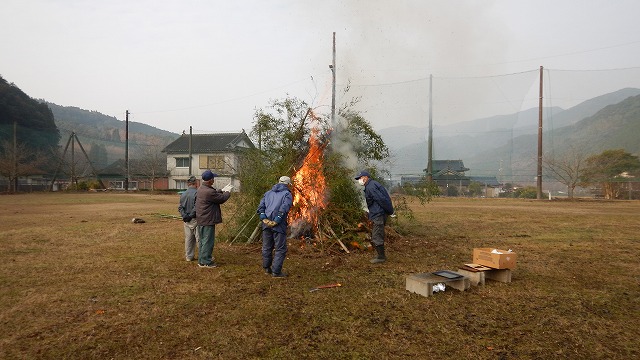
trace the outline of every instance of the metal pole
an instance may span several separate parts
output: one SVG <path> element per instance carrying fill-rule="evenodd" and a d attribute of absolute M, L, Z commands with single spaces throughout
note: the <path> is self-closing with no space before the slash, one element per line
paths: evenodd
<path fill-rule="evenodd" d="M 125 139 L 125 170 L 126 172 L 124 184 L 124 190 L 128 192 L 129 184 L 129 161 L 128 140 L 129 136 L 128 132 L 129 124 L 129 112 L 130 111 L 126 110 L 126 118 Z"/>
<path fill-rule="evenodd" d="M 78 143 L 79 147 L 84 155 L 91 169 L 96 176 L 96 178 L 100 185 L 102 189 L 106 188 L 104 184 L 100 178 L 89 157 L 87 153 L 78 138 L 74 131 L 72 135 L 77 143 Z"/>
<path fill-rule="evenodd" d="M 542 131 L 543 127 L 542 123 L 543 117 L 543 68 L 544 67 L 540 66 L 539 93 L 539 115 L 538 138 L 538 151 L 537 174 L 537 199 L 542 199 Z"/>
<path fill-rule="evenodd" d="M 192 170 L 192 126 L 190 126 L 189 141 L 188 145 L 189 147 L 188 152 L 189 150 L 189 176 L 193 175 Z"/>
<path fill-rule="evenodd" d="M 428 182 L 433 182 L 433 165 L 432 160 L 433 162 L 432 155 L 433 148 L 432 139 L 433 141 L 432 132 L 432 75 L 431 73 L 429 84 L 429 117 L 428 122 L 429 120 L 428 127 L 428 157 L 427 172 L 427 176 Z"/>
<path fill-rule="evenodd" d="M 336 97 L 336 34 L 337 33 L 333 32 L 333 58 L 331 67 L 332 73 L 332 95 L 331 118 L 331 124 L 334 132 L 336 129 L 335 115 Z"/>
<path fill-rule="evenodd" d="M 75 136 L 75 132 L 72 132 L 71 137 L 72 137 L 71 144 L 71 185 L 73 186 L 72 190 L 77 190 L 77 184 L 75 172 L 75 142 L 74 140 Z"/>
<path fill-rule="evenodd" d="M 69 138 L 67 143 L 64 149 L 61 160 L 53 176 L 52 181 L 50 185 L 49 191 L 53 191 L 53 186 L 57 177 L 57 175 L 62 167 L 65 159 L 68 148 L 71 143 L 73 139 L 73 132 L 72 134 Z"/>
<path fill-rule="evenodd" d="M 14 120 L 13 127 L 13 143 L 12 166 L 12 172 L 14 177 L 13 182 L 13 191 L 17 193 L 18 189 L 18 166 L 17 143 L 17 122 L 18 121 Z"/>

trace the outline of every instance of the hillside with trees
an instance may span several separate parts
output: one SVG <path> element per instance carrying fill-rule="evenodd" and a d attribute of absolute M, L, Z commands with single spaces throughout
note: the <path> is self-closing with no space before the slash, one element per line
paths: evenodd
<path fill-rule="evenodd" d="M 43 174 L 50 171 L 56 162 L 57 146 L 60 139 L 60 134 L 55 124 L 53 114 L 47 106 L 31 98 L 21 90 L 14 83 L 8 83 L 4 78 L 0 77 L 0 176 L 3 186 L 9 191 L 16 190 L 18 186 L 18 180 L 21 176 Z"/>
<path fill-rule="evenodd" d="M 572 125 L 551 131 L 543 132 L 543 151 L 545 160 L 553 163 L 566 162 L 570 157 L 572 162 L 577 164 L 589 157 L 611 149 L 621 149 L 630 154 L 640 154 L 640 142 L 637 137 L 640 132 L 640 95 L 628 98 L 617 104 L 606 106 L 595 114 Z M 470 168 L 488 168 L 490 160 L 495 168 L 498 160 L 502 160 L 503 170 L 503 175 L 524 182 L 528 180 L 532 181 L 536 173 L 537 135 L 522 135 L 513 139 L 512 143 L 470 157 L 465 159 L 465 165 Z"/>
<path fill-rule="evenodd" d="M 62 136 L 62 142 L 66 142 L 72 132 L 76 134 L 88 152 L 90 158 L 97 168 L 105 167 L 116 160 L 124 158 L 126 134 L 126 122 L 111 116 L 105 115 L 96 111 L 90 111 L 71 106 L 62 106 L 51 103 L 46 103 L 53 113 L 56 124 Z M 141 158 L 152 152 L 158 152 L 180 135 L 141 123 L 129 121 L 129 149 L 131 158 Z"/>
<path fill-rule="evenodd" d="M 47 176 L 59 171 L 66 172 L 65 167 L 73 165 L 77 171 L 86 172 L 88 163 L 86 157 L 82 155 L 72 156 L 64 150 L 73 142 L 79 142 L 91 162 L 91 167 L 100 170 L 125 157 L 127 130 L 126 122 L 100 113 L 69 106 L 62 106 L 32 98 L 15 85 L 0 77 L 0 178 L 2 186 L 9 191 L 18 190 L 18 179 L 27 176 Z M 128 131 L 129 159 L 163 159 L 162 149 L 180 135 L 129 120 Z"/>
<path fill-rule="evenodd" d="M 434 138 L 433 142 L 435 159 L 461 159 L 470 170 L 469 175 L 497 176 L 500 168 L 504 177 L 514 181 L 530 182 L 535 176 L 537 149 L 537 131 L 530 131 L 525 127 L 508 127 L 515 124 L 515 119 L 530 119 L 527 123 L 537 123 L 537 108 L 512 115 L 485 119 L 481 119 L 463 124 L 455 124 L 445 128 L 434 128 Z M 624 89 L 594 98 L 568 109 L 544 109 L 543 126 L 544 130 L 543 143 L 545 153 L 564 152 L 569 144 L 581 147 L 580 151 L 595 154 L 607 149 L 622 148 L 631 153 L 640 153 L 640 143 L 636 139 L 640 122 L 636 107 L 640 103 L 638 89 Z M 422 173 L 427 163 L 427 136 L 426 129 L 404 127 L 383 129 L 380 133 L 392 151 L 392 173 Z M 451 136 L 444 136 L 443 133 L 461 133 Z"/>
<path fill-rule="evenodd" d="M 0 142 L 9 141 L 13 142 L 14 124 L 16 128 L 15 134 L 18 144 L 24 144 L 34 151 L 42 151 L 50 153 L 52 149 L 56 148 L 61 138 L 55 123 L 53 114 L 47 105 L 31 98 L 14 84 L 8 82 L 0 76 Z"/>

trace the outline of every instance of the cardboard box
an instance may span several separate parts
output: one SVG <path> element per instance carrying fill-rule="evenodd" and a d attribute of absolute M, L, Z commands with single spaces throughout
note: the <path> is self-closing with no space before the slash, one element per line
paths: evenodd
<path fill-rule="evenodd" d="M 515 252 L 508 252 L 508 250 L 504 250 L 493 248 L 473 248 L 473 263 L 482 265 L 490 267 L 496 269 L 514 269 L 516 266 L 516 258 L 517 256 Z M 491 252 L 495 250 L 495 251 L 499 253 Z"/>

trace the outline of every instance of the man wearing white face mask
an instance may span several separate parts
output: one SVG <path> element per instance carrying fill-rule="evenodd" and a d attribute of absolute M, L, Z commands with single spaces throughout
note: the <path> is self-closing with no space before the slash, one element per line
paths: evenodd
<path fill-rule="evenodd" d="M 364 189 L 365 198 L 368 210 L 368 218 L 373 224 L 371 239 L 377 254 L 375 258 L 371 259 L 371 263 L 381 263 L 386 260 L 384 244 L 385 234 L 384 227 L 386 222 L 387 216 L 394 213 L 391 199 L 386 189 L 379 183 L 371 178 L 369 172 L 362 170 L 355 178 Z"/>

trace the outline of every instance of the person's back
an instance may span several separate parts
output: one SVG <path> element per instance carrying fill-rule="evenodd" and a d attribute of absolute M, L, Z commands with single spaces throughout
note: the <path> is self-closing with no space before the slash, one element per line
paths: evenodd
<path fill-rule="evenodd" d="M 181 194 L 179 207 L 178 209 L 184 222 L 191 220 L 184 220 L 188 217 L 195 218 L 195 202 L 197 190 L 194 183 L 194 186 L 190 186 Z"/>
<path fill-rule="evenodd" d="M 198 225 L 203 226 L 207 225 L 209 226 L 217 224 L 222 222 L 222 216 L 220 208 L 220 205 L 228 200 L 230 196 L 230 192 L 224 192 L 204 183 L 197 189 L 196 198 L 196 213 Z"/>
<path fill-rule="evenodd" d="M 197 230 L 197 225 L 195 203 L 197 190 L 196 189 L 196 178 L 192 176 L 187 180 L 188 188 L 181 195 L 178 210 L 182 218 L 185 238 L 185 257 L 187 261 L 191 261 L 195 259 L 195 253 L 196 245 L 199 245 L 199 234 Z"/>
<path fill-rule="evenodd" d="M 292 196 L 286 184 L 278 183 L 273 186 L 271 190 L 267 191 L 264 196 L 264 212 L 269 220 L 275 220 L 278 218 L 278 214 L 281 214 L 281 221 L 279 218 L 278 224 L 272 228 L 275 231 L 286 233 L 287 225 L 288 225 L 286 217 L 284 214 L 288 213 L 292 205 Z"/>
<path fill-rule="evenodd" d="M 258 207 L 257 212 L 260 216 L 262 223 L 263 234 L 262 255 L 262 265 L 265 273 L 270 274 L 275 278 L 283 278 L 287 276 L 282 270 L 287 251 L 286 235 L 287 229 L 287 216 L 293 202 L 292 196 L 288 186 L 292 184 L 290 178 L 286 176 L 282 176 L 277 184 L 264 194 Z"/>
<path fill-rule="evenodd" d="M 214 268 L 217 266 L 213 260 L 213 249 L 215 242 L 215 225 L 222 222 L 222 217 L 220 205 L 228 200 L 231 192 L 218 190 L 213 187 L 214 179 L 217 175 L 207 169 L 202 175 L 203 182 L 196 192 L 196 216 L 200 240 L 199 266 L 205 268 Z"/>

